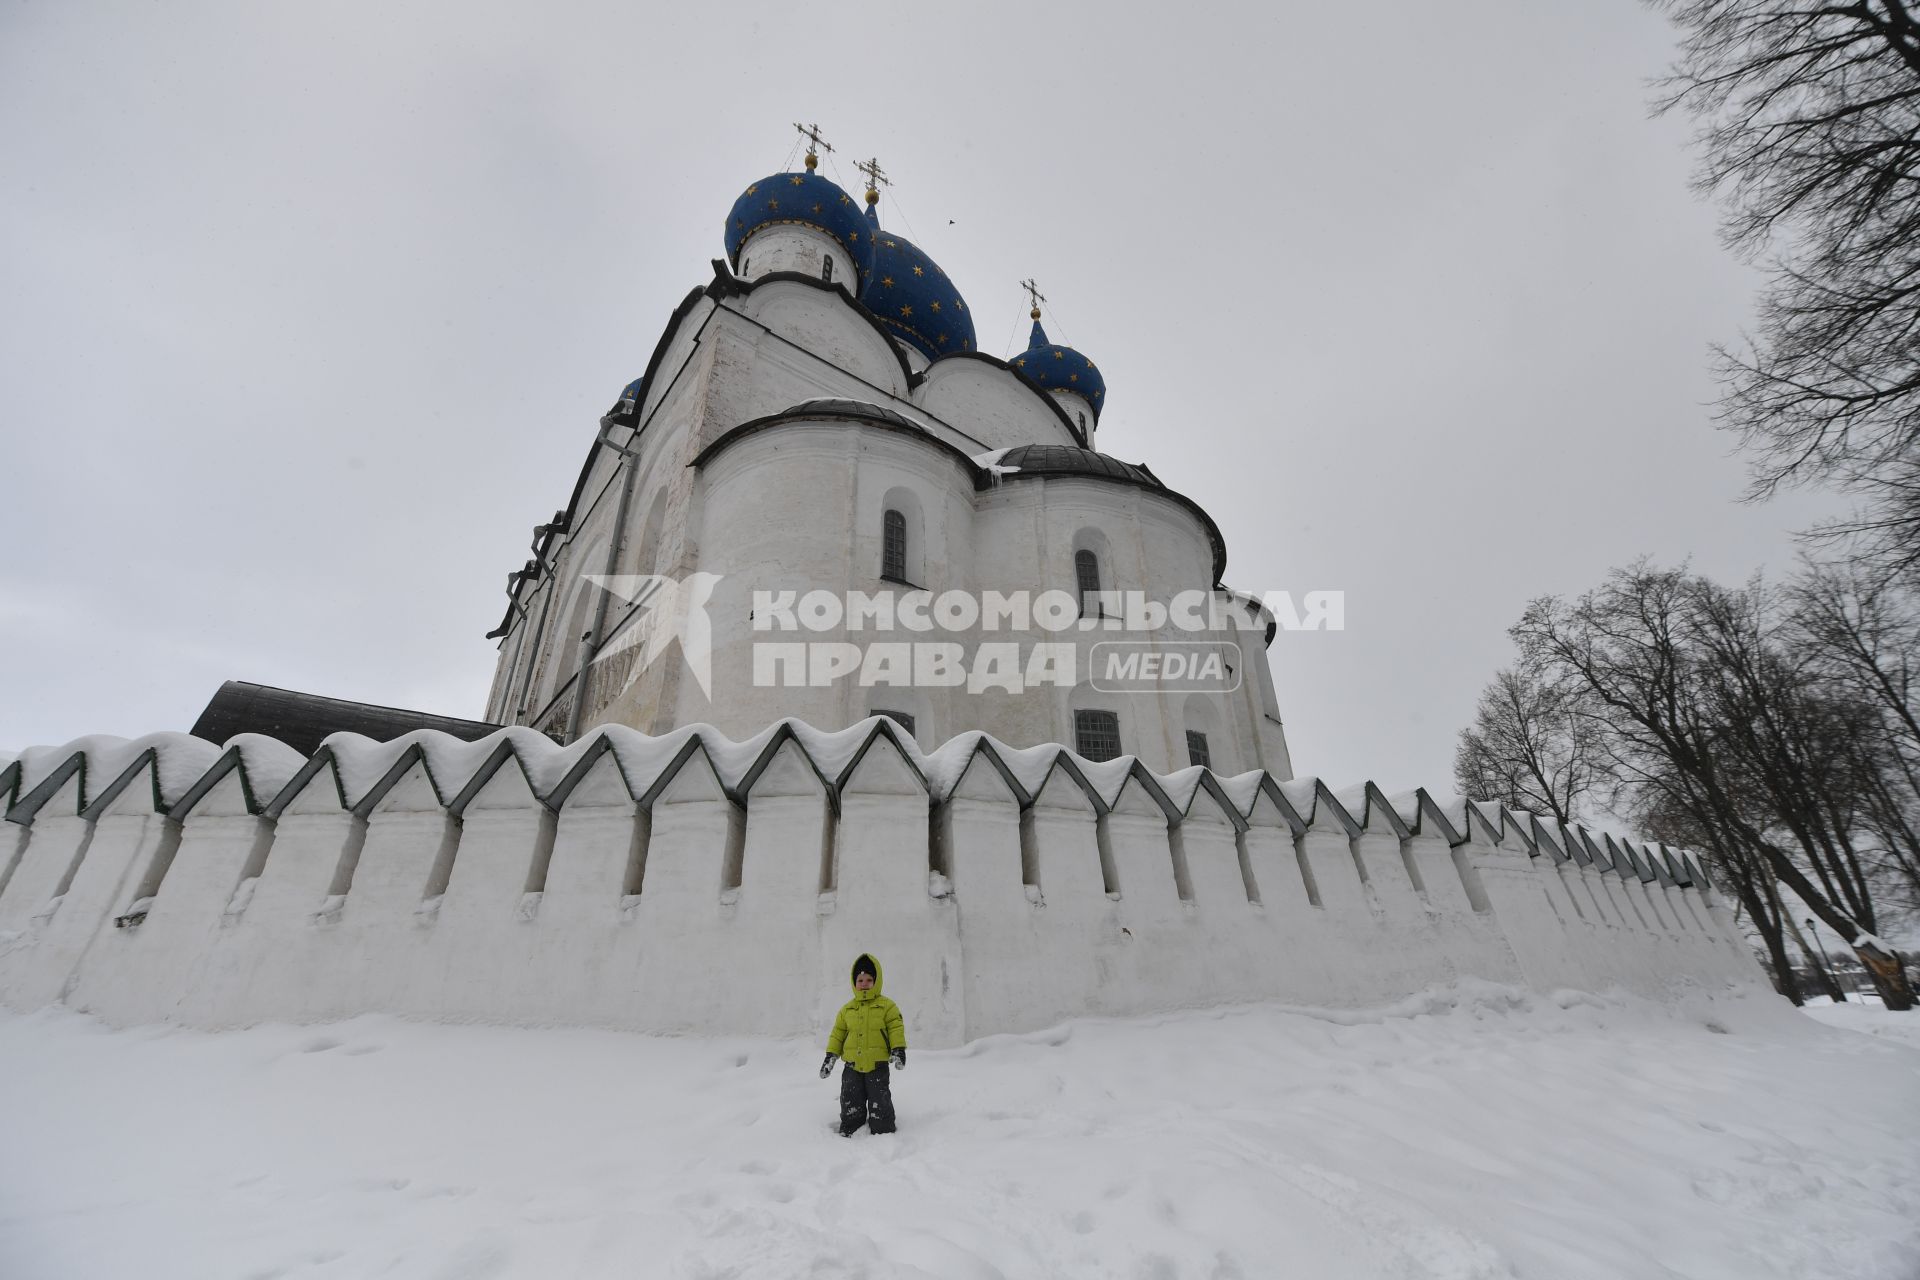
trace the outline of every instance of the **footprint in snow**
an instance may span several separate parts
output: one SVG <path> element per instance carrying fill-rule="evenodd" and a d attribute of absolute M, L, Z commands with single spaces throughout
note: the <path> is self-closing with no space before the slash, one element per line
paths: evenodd
<path fill-rule="evenodd" d="M 356 1179 L 353 1184 L 357 1189 L 371 1191 L 383 1190 L 400 1191 L 407 1189 L 411 1184 L 411 1178 L 399 1176 L 380 1178 L 364 1178 Z"/>

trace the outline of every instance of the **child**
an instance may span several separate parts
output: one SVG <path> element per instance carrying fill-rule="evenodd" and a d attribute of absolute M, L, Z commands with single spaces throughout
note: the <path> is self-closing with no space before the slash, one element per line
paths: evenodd
<path fill-rule="evenodd" d="M 866 1123 L 874 1135 L 895 1132 L 895 1116 L 890 1091 L 889 1065 L 904 1070 L 906 1042 L 902 1017 L 897 1005 L 881 993 L 882 972 L 876 959 L 864 953 L 854 961 L 851 977 L 854 995 L 836 1017 L 820 1072 L 821 1079 L 829 1077 L 836 1055 L 845 1061 L 841 1086 L 841 1135 L 849 1137 Z"/>

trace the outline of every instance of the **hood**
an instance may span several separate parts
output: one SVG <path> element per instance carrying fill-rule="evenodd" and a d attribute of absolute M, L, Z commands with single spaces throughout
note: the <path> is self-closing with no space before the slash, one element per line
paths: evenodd
<path fill-rule="evenodd" d="M 864 953 L 849 965 L 849 985 L 857 997 L 860 993 L 858 988 L 853 986 L 854 978 L 854 969 L 858 966 L 860 959 L 864 958 L 871 962 L 874 969 L 875 980 L 870 992 L 874 995 L 881 994 L 884 982 L 884 971 L 878 959 L 870 953 Z"/>

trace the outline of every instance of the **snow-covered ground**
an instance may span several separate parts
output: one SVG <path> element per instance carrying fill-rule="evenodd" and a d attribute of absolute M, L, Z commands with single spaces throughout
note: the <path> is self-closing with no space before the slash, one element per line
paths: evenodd
<path fill-rule="evenodd" d="M 1803 1014 L 1768 996 L 1671 1003 L 1478 986 L 1440 991 L 1373 1013 L 1250 1007 L 1147 1019 L 1094 1020 L 912 1057 L 896 1084 L 902 1132 L 889 1138 L 834 1135 L 835 1084 L 818 1080 L 816 1044 L 411 1024 L 385 1019 L 212 1034 L 163 1029 L 115 1031 L 67 1011 L 0 1018 L 0 1275 L 10 1280 L 118 1276 L 251 1280 L 276 1277 L 1280 1277 L 1614 1280 L 1781 1277 L 1910 1280 L 1920 1275 L 1920 1046 L 1920 1017 L 1846 1006 Z"/>

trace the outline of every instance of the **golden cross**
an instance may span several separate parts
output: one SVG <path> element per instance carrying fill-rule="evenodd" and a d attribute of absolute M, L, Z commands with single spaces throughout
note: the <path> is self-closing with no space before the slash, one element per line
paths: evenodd
<path fill-rule="evenodd" d="M 890 185 L 890 179 L 885 175 L 876 157 L 866 162 L 855 162 L 854 167 L 868 178 L 869 189 L 877 191 L 880 185 Z"/>
<path fill-rule="evenodd" d="M 832 152 L 833 148 L 825 141 L 816 124 L 803 125 L 795 123 L 793 127 L 808 141 L 808 154 L 814 154 L 818 151 Z"/>

